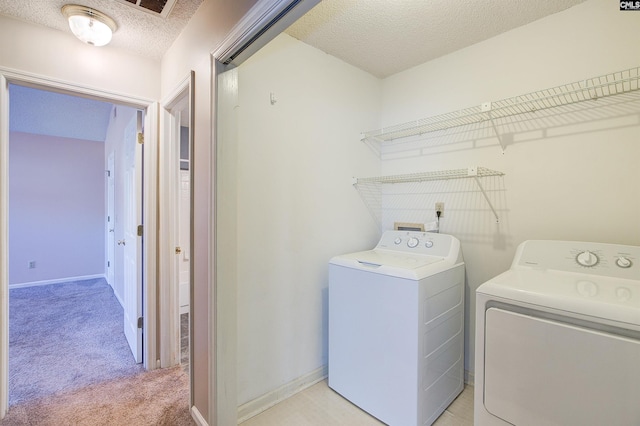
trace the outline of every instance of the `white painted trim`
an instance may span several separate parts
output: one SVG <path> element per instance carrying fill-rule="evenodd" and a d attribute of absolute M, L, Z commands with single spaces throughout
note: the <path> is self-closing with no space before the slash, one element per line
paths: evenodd
<path fill-rule="evenodd" d="M 9 129 L 8 116 L 9 104 L 7 79 L 0 72 L 0 419 L 5 418 L 8 408 L 9 389 L 8 391 L 9 357 L 9 316 L 8 265 L 8 202 L 8 177 Z"/>
<path fill-rule="evenodd" d="M 159 322 L 161 339 L 164 343 L 160 352 L 160 364 L 162 368 L 169 367 L 180 363 L 180 322 L 179 289 L 176 282 L 178 275 L 176 268 L 176 260 L 175 247 L 179 245 L 177 239 L 177 226 L 178 208 L 177 201 L 180 189 L 178 180 L 179 142 L 180 130 L 178 121 L 179 117 L 174 115 L 173 110 L 182 99 L 188 97 L 190 113 L 190 146 L 192 144 L 194 108 L 193 101 L 194 72 L 192 70 L 161 104 L 159 158 L 159 192 L 164 195 L 160 199 L 160 218 L 158 238 L 159 274 Z M 192 166 L 189 173 L 193 173 Z"/>
<path fill-rule="evenodd" d="M 158 346 L 163 344 L 162 340 L 158 341 L 157 333 L 158 323 L 157 300 L 158 300 L 157 279 L 158 225 L 157 221 L 158 211 L 158 151 L 159 129 L 159 105 L 156 101 L 146 105 L 144 133 L 143 198 L 143 221 L 144 225 L 143 238 L 144 243 L 143 254 L 143 328 L 144 332 L 143 345 L 143 364 L 146 369 L 151 370 L 158 368 Z"/>
<path fill-rule="evenodd" d="M 290 382 L 285 384 L 274 390 L 242 405 L 238 409 L 238 424 L 250 418 L 255 416 L 288 398 L 296 394 L 325 379 L 328 374 L 327 364 Z"/>
<path fill-rule="evenodd" d="M 191 406 L 191 415 L 194 420 L 198 426 L 208 426 L 208 423 L 199 411 L 195 406 Z"/>
<path fill-rule="evenodd" d="M 4 76 L 8 82 L 36 88 L 45 88 L 64 93 L 69 93 L 76 96 L 79 95 L 98 100 L 125 105 L 135 108 L 145 109 L 155 101 L 151 99 L 135 97 L 120 93 L 105 91 L 99 88 L 83 85 L 72 82 L 54 79 L 46 76 L 36 74 L 13 69 L 0 66 L 0 74 Z"/>
<path fill-rule="evenodd" d="M 475 384 L 475 373 L 471 371 L 467 370 L 465 370 L 464 373 L 464 380 L 465 384 L 472 386 L 476 385 Z"/>
<path fill-rule="evenodd" d="M 209 345 L 210 357 L 209 366 L 212 378 L 209 382 L 209 402 L 210 420 L 214 425 L 223 426 L 237 423 L 237 274 L 237 218 L 235 206 L 237 205 L 237 130 L 236 122 L 238 90 L 236 69 L 220 72 L 225 67 L 216 60 L 212 84 L 218 94 L 212 99 L 217 100 L 215 107 L 217 125 L 214 129 L 214 144 L 211 153 L 213 196 L 211 210 L 213 224 L 210 239 L 211 248 L 210 271 L 209 329 L 211 334 Z"/>
<path fill-rule="evenodd" d="M 28 287 L 41 286 L 55 284 L 64 283 L 74 281 L 80 281 L 100 278 L 104 278 L 106 282 L 106 274 L 97 274 L 93 275 L 78 276 L 63 278 L 47 280 L 29 282 L 14 284 L 9 284 L 9 289 L 23 288 Z"/>
<path fill-rule="evenodd" d="M 158 104 L 152 100 L 134 97 L 119 93 L 109 92 L 96 88 L 26 72 L 0 67 L 0 133 L 0 317 L 1 321 L 0 328 L 0 418 L 4 416 L 8 408 L 8 271 L 8 171 L 9 108 L 7 83 L 14 83 L 31 87 L 48 89 L 77 96 L 84 96 L 90 98 L 146 110 L 149 121 L 146 131 L 146 137 L 144 163 L 145 183 L 145 224 L 146 233 L 143 266 L 144 270 L 143 291 L 145 295 L 145 313 L 144 367 L 150 370 L 157 368 L 156 357 L 157 338 L 156 333 L 156 236 L 157 225 L 155 217 L 157 209 L 157 149 L 158 127 Z"/>

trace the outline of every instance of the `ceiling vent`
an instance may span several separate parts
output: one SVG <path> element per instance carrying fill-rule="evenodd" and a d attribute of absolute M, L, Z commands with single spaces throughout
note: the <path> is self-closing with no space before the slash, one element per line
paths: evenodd
<path fill-rule="evenodd" d="M 140 10 L 154 14 L 162 17 L 167 18 L 174 6 L 177 0 L 117 0 L 123 3 L 128 4 Z"/>

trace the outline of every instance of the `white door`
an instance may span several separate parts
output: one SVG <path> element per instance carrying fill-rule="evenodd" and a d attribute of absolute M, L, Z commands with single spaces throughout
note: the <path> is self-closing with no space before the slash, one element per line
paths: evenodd
<path fill-rule="evenodd" d="M 115 179 L 114 154 L 112 151 L 107 160 L 107 171 L 106 175 L 107 181 L 107 225 L 106 223 L 107 233 L 106 239 L 107 249 L 106 276 L 108 284 L 113 287 L 114 285 L 114 268 L 115 246 Z"/>
<path fill-rule="evenodd" d="M 124 314 L 124 332 L 137 364 L 142 362 L 142 271 L 141 267 L 142 261 L 142 237 L 138 235 L 138 226 L 142 224 L 142 145 L 137 142 L 138 129 L 141 128 L 141 112 L 138 112 L 138 119 L 133 119 L 126 128 L 124 136 L 125 140 L 124 189 L 124 239 L 118 242 L 124 246 L 124 290 L 123 294 Z"/>

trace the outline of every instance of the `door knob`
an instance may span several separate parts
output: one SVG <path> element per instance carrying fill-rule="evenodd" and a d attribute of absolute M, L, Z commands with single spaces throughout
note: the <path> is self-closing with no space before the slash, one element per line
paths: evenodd
<path fill-rule="evenodd" d="M 125 240 L 118 240 L 117 243 L 119 245 L 125 245 Z"/>

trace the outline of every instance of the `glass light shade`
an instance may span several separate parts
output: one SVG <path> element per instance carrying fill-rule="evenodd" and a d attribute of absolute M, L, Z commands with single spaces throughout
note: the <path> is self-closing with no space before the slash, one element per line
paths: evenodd
<path fill-rule="evenodd" d="M 71 30 L 76 37 L 85 43 L 96 46 L 103 46 L 109 43 L 116 28 L 115 22 L 110 18 L 100 12 L 87 7 L 75 5 L 65 5 L 62 9 L 63 14 L 67 17 L 69 24 Z"/>

